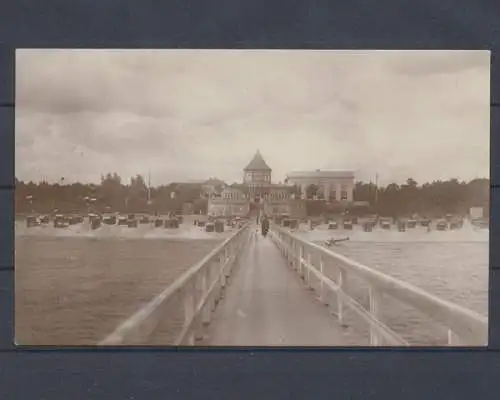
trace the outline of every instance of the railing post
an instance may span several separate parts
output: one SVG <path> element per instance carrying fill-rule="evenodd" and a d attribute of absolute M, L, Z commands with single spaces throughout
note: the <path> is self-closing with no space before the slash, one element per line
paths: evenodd
<path fill-rule="evenodd" d="M 456 346 L 460 345 L 460 340 L 458 336 L 450 329 L 448 329 L 448 336 L 447 345 L 450 346 Z"/>
<path fill-rule="evenodd" d="M 320 295 L 319 297 L 322 304 L 327 305 L 328 303 L 326 299 L 325 292 L 325 287 L 323 278 L 324 276 L 324 262 L 323 257 L 324 256 L 320 255 L 319 263 L 319 267 L 321 275 L 320 286 Z"/>
<path fill-rule="evenodd" d="M 291 248 L 292 242 L 291 238 L 284 238 L 285 240 L 283 241 L 286 251 L 286 255 L 287 265 L 289 266 L 293 256 L 292 255 Z"/>
<path fill-rule="evenodd" d="M 225 267 L 227 259 L 227 248 L 224 248 L 219 257 L 219 269 L 221 276 L 220 275 L 221 283 L 221 293 L 220 297 L 222 297 L 222 292 L 225 288 L 226 284 Z"/>
<path fill-rule="evenodd" d="M 202 310 L 202 321 L 203 325 L 208 325 L 211 321 L 213 306 L 212 294 L 207 293 L 211 285 L 210 272 L 210 266 L 207 266 L 202 276 L 202 296 L 208 295 L 206 302 Z"/>
<path fill-rule="evenodd" d="M 214 285 L 213 289 L 210 295 L 210 308 L 212 312 L 214 311 L 218 303 L 218 287 L 219 283 L 218 279 L 218 272 L 216 266 L 214 262 L 212 262 L 209 266 L 208 278 L 210 287 Z"/>
<path fill-rule="evenodd" d="M 298 249 L 298 243 L 294 240 L 292 243 L 293 257 L 292 268 L 294 271 L 298 271 L 299 269 L 299 259 L 300 255 Z"/>
<path fill-rule="evenodd" d="M 193 284 L 189 284 L 185 286 L 184 295 L 184 300 L 183 304 L 184 310 L 184 328 L 189 328 L 190 324 L 191 324 L 194 317 L 195 300 Z M 194 334 L 192 330 L 189 330 L 185 341 L 187 345 L 194 345 Z"/>
<path fill-rule="evenodd" d="M 220 253 L 219 254 L 214 261 L 213 270 L 215 280 L 214 293 L 214 309 L 217 305 L 221 297 L 222 286 L 221 267 L 221 261 L 222 257 Z"/>
<path fill-rule="evenodd" d="M 225 251 L 226 257 L 224 274 L 225 280 L 225 286 L 227 286 L 230 278 L 233 260 L 233 254 L 235 250 L 237 243 L 231 242 L 228 245 L 226 252 Z"/>
<path fill-rule="evenodd" d="M 196 314 L 197 308 L 201 300 L 204 296 L 206 290 L 204 287 L 204 273 L 194 277 L 194 289 L 195 296 L 193 297 L 194 301 L 193 312 L 193 327 L 194 341 L 198 341 L 203 339 L 203 322 L 201 317 L 203 316 L 203 311 L 207 307 L 203 306 L 201 312 L 201 316 Z"/>
<path fill-rule="evenodd" d="M 303 245 L 299 245 L 299 259 L 298 270 L 300 277 L 304 278 L 303 277 L 304 275 L 303 272 L 303 261 L 304 249 Z"/>
<path fill-rule="evenodd" d="M 381 294 L 374 286 L 370 286 L 369 291 L 369 302 L 370 312 L 374 318 L 378 321 L 380 316 L 380 310 Z M 370 346 L 377 346 L 381 345 L 381 339 L 377 331 L 372 324 L 370 327 Z"/>
<path fill-rule="evenodd" d="M 313 289 L 311 282 L 311 276 L 310 269 L 312 265 L 311 264 L 312 256 L 310 251 L 308 251 L 307 256 L 307 261 L 305 274 L 304 280 L 309 289 Z"/>
<path fill-rule="evenodd" d="M 242 233 L 237 237 L 236 238 L 235 242 L 232 243 L 231 252 L 232 263 L 231 270 L 232 272 L 232 269 L 237 260 L 241 250 L 243 249 L 247 242 L 246 241 L 247 237 L 246 235 L 246 231 L 242 231 Z"/>
<path fill-rule="evenodd" d="M 341 326 L 345 326 L 344 310 L 344 306 L 342 298 L 340 294 L 337 294 L 337 314 L 339 322 Z M 347 272 L 342 268 L 339 269 L 338 282 L 338 286 L 340 291 L 344 293 L 346 293 L 347 285 Z"/>

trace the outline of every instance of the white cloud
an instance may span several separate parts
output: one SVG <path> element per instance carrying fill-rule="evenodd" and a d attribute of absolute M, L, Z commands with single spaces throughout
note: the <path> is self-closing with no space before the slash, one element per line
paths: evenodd
<path fill-rule="evenodd" d="M 97 180 L 102 172 L 115 171 L 126 177 L 152 169 L 154 183 L 218 176 L 228 180 L 240 180 L 241 170 L 259 147 L 279 180 L 290 170 L 329 168 L 358 170 L 360 178 L 367 179 L 378 171 L 383 181 L 404 180 L 411 175 L 418 181 L 458 177 L 465 180 L 489 174 L 489 54 L 485 52 L 411 52 L 195 51 L 17 50 L 16 57 L 16 174 L 19 179 L 60 178 L 62 171 L 68 180 Z"/>

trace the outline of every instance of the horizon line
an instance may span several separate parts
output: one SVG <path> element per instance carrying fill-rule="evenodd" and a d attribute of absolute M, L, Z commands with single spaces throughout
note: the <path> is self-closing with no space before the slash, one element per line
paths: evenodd
<path fill-rule="evenodd" d="M 31 183 L 37 184 L 42 183 L 46 183 L 50 185 L 69 186 L 74 184 L 89 185 L 94 185 L 99 186 L 102 182 L 73 180 L 69 181 L 64 179 L 64 181 L 55 179 L 51 180 L 44 179 L 38 180 L 25 180 L 15 177 L 15 184 L 17 182 L 26 184 Z M 398 185 L 406 183 L 408 179 L 412 179 L 416 181 L 418 186 L 425 184 L 430 184 L 436 182 L 449 182 L 455 180 L 461 183 L 469 183 L 478 180 L 491 180 L 491 177 L 479 176 L 469 179 L 462 179 L 455 177 L 450 177 L 446 179 L 436 179 L 423 181 L 422 183 L 415 180 L 414 178 L 408 177 L 407 180 L 402 180 L 401 183 L 394 181 L 380 185 L 380 175 L 378 178 L 379 186 L 387 186 L 392 184 L 396 184 Z M 204 179 L 197 179 L 175 180 L 168 182 L 149 185 L 152 187 L 168 186 L 174 184 L 198 184 L 202 185 L 211 180 L 219 180 L 226 184 L 245 184 L 241 181 L 233 181 L 215 177 Z M 366 180 L 360 180 L 354 179 L 354 183 L 372 184 L 376 185 L 371 178 Z M 283 181 L 270 182 L 269 184 L 272 185 L 287 184 Z M 129 186 L 131 182 L 124 183 L 122 180 L 121 184 L 124 186 Z M 146 177 L 141 175 L 146 184 Z"/>

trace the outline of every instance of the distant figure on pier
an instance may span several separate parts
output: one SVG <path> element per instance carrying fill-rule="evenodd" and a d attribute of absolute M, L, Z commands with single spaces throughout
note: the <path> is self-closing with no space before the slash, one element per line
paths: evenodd
<path fill-rule="evenodd" d="M 266 216 L 263 216 L 261 222 L 261 228 L 262 236 L 265 238 L 269 230 L 269 221 Z"/>

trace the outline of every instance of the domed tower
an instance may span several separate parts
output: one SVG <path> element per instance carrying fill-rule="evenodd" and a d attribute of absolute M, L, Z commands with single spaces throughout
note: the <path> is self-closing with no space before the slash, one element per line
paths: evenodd
<path fill-rule="evenodd" d="M 267 165 L 258 149 L 253 158 L 247 166 L 243 169 L 244 175 L 243 180 L 244 184 L 248 185 L 250 194 L 251 196 L 256 202 L 266 194 L 271 184 L 271 177 L 272 169 Z"/>

